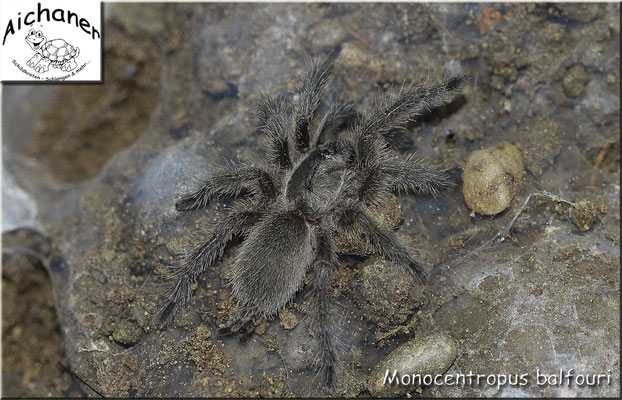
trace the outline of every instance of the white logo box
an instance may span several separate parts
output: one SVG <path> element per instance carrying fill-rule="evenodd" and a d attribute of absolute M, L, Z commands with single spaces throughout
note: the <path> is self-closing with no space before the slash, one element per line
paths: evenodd
<path fill-rule="evenodd" d="M 103 25 L 101 0 L 0 0 L 0 24 L 2 35 L 0 43 L 0 81 L 5 82 L 26 82 L 49 83 L 76 82 L 102 82 L 102 34 Z"/>

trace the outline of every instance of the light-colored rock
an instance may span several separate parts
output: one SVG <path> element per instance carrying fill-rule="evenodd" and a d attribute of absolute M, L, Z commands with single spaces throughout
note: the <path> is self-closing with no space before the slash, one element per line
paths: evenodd
<path fill-rule="evenodd" d="M 571 68 L 568 73 L 564 78 L 562 84 L 564 92 L 568 97 L 577 97 L 583 93 L 585 85 L 588 82 L 589 78 L 585 70 L 582 66 L 578 65 Z"/>
<path fill-rule="evenodd" d="M 585 232 L 589 230 L 599 219 L 597 206 L 591 201 L 587 200 L 578 200 L 575 204 L 570 213 L 571 219 L 574 224 L 581 232 Z"/>
<path fill-rule="evenodd" d="M 284 309 L 279 312 L 280 323 L 286 330 L 290 330 L 294 328 L 298 323 L 297 316 L 288 309 Z"/>
<path fill-rule="evenodd" d="M 368 389 L 373 397 L 401 397 L 415 390 L 420 386 L 417 380 L 413 378 L 413 374 L 420 374 L 422 380 L 425 375 L 429 374 L 433 377 L 439 374 L 443 374 L 451 365 L 456 358 L 457 350 L 456 342 L 449 336 L 442 334 L 431 334 L 431 335 L 409 341 L 398 347 L 376 366 L 369 377 L 368 384 Z M 391 385 L 388 380 L 395 375 L 397 379 Z"/>
<path fill-rule="evenodd" d="M 478 213 L 488 215 L 494 215 L 500 213 L 508 207 L 524 174 L 523 159 L 521 154 L 517 147 L 508 143 L 504 143 L 494 147 L 473 152 L 467 160 L 463 175 L 463 193 L 466 204 L 469 208 Z"/>

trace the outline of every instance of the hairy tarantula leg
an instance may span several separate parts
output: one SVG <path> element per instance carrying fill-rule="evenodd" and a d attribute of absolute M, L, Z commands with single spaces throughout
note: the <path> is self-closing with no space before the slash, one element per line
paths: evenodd
<path fill-rule="evenodd" d="M 394 161 L 387 162 L 381 167 L 390 179 L 392 184 L 392 189 L 408 191 L 429 193 L 435 196 L 450 186 L 449 176 L 446 171 L 442 169 L 437 165 L 416 158 L 411 155 L 404 158 Z"/>
<path fill-rule="evenodd" d="M 206 207 L 213 198 L 220 196 L 237 196 L 242 190 L 249 189 L 262 193 L 265 197 L 274 199 L 279 194 L 271 175 L 268 171 L 256 166 L 244 165 L 219 165 L 215 166 L 209 177 L 204 180 L 198 189 L 181 197 L 175 204 L 177 211 L 187 211 L 194 210 Z"/>
<path fill-rule="evenodd" d="M 283 115 L 285 110 L 285 99 L 282 97 L 277 97 L 263 91 L 259 96 L 256 107 L 256 113 L 260 127 L 262 128 L 269 127 L 272 119 L 280 115 Z M 280 131 L 275 133 L 279 135 L 285 133 Z"/>
<path fill-rule="evenodd" d="M 317 375 L 322 382 L 323 386 L 328 393 L 332 393 L 336 385 L 336 374 L 335 370 L 336 356 L 336 351 L 333 339 L 333 323 L 331 319 L 334 318 L 333 305 L 334 301 L 332 294 L 334 282 L 333 275 L 337 261 L 337 257 L 333 249 L 332 238 L 326 231 L 317 235 L 317 244 L 318 248 L 316 258 L 313 265 L 313 273 L 312 288 L 308 295 L 309 301 L 309 311 L 307 315 L 310 331 L 318 340 L 318 347 L 314 362 Z"/>
<path fill-rule="evenodd" d="M 379 168 L 369 168 L 359 174 L 362 179 L 355 195 L 366 206 L 374 207 L 379 206 L 384 206 L 391 195 L 391 188 L 389 180 L 390 178 Z"/>
<path fill-rule="evenodd" d="M 332 103 L 322 120 L 318 129 L 318 134 L 314 141 L 315 146 L 319 146 L 327 140 L 336 135 L 341 129 L 347 129 L 354 120 L 356 116 L 355 108 L 353 103 L 344 101 L 337 101 Z"/>
<path fill-rule="evenodd" d="M 358 234 L 364 234 L 368 242 L 374 250 L 381 255 L 387 260 L 397 265 L 406 269 L 415 279 L 421 283 L 425 281 L 427 274 L 419 264 L 410 256 L 410 251 L 394 233 L 380 228 L 363 210 L 351 210 L 348 214 L 347 218 Z"/>
<path fill-rule="evenodd" d="M 294 105 L 294 141 L 295 147 L 299 152 L 304 153 L 309 149 L 310 141 L 310 129 L 317 109 L 320 103 L 323 89 L 331 74 L 332 64 L 329 59 L 314 59 L 308 69 L 296 79 L 296 90 L 298 97 Z"/>
<path fill-rule="evenodd" d="M 207 241 L 194 249 L 186 256 L 181 266 L 172 268 L 167 278 L 174 282 L 170 289 L 164 305 L 156 317 L 158 329 L 162 329 L 171 323 L 178 311 L 186 305 L 192 295 L 191 284 L 217 260 L 222 256 L 226 245 L 233 235 L 251 226 L 264 216 L 263 205 L 245 202 L 232 209 L 230 213 L 220 218 L 218 222 L 214 224 L 215 230 Z"/>
<path fill-rule="evenodd" d="M 369 117 L 361 121 L 355 129 L 356 134 L 369 135 L 387 135 L 391 132 L 403 128 L 415 116 L 427 109 L 438 107 L 455 97 L 464 87 L 468 81 L 468 77 L 464 75 L 455 75 L 445 80 L 428 82 L 407 86 L 381 100 L 371 113 Z"/>
<path fill-rule="evenodd" d="M 288 126 L 291 126 L 291 120 L 286 116 L 285 111 L 284 99 L 275 97 L 263 92 L 260 96 L 257 106 L 257 114 L 261 129 L 268 139 L 268 157 L 273 164 L 277 164 L 282 169 L 291 169 L 292 163 L 290 153 L 288 131 Z"/>

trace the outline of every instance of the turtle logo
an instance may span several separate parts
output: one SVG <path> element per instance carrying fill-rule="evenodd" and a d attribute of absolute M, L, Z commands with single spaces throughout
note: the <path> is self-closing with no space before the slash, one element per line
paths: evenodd
<path fill-rule="evenodd" d="M 32 68 L 39 73 L 44 73 L 48 71 L 50 66 L 64 71 L 69 72 L 79 67 L 75 60 L 80 54 L 79 48 L 73 46 L 62 39 L 47 40 L 42 31 L 37 31 L 30 29 L 25 39 L 32 49 L 36 52 L 32 58 L 26 62 L 26 65 Z"/>

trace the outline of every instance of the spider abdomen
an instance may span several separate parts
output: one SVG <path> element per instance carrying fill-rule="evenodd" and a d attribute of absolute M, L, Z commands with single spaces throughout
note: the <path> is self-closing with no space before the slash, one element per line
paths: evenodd
<path fill-rule="evenodd" d="M 268 217 L 252 230 L 240 250 L 233 265 L 232 278 L 231 282 L 233 295 L 242 307 L 249 318 L 255 315 L 260 318 L 264 318 L 278 312 L 293 296 L 301 286 L 306 272 L 314 257 L 314 253 L 311 232 L 309 226 L 301 219 L 285 214 L 277 214 Z"/>

